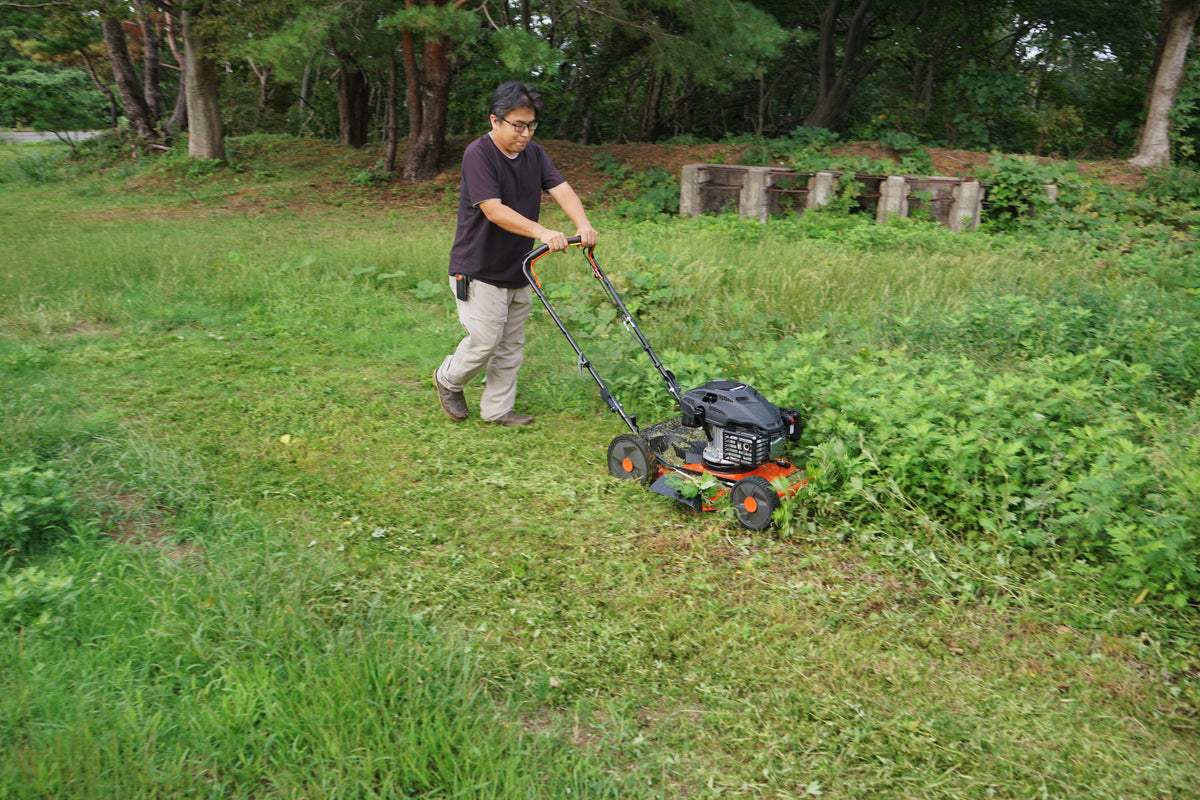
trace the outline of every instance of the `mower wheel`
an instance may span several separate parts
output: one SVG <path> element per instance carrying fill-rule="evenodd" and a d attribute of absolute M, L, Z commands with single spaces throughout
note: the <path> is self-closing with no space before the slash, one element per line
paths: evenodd
<path fill-rule="evenodd" d="M 641 437 L 630 434 L 622 434 L 615 437 L 610 444 L 608 449 L 607 462 L 611 475 L 622 480 L 635 480 L 647 486 L 653 477 L 653 459 L 645 442 Z"/>
<path fill-rule="evenodd" d="M 768 481 L 759 475 L 750 475 L 736 482 L 731 489 L 730 497 L 738 522 L 744 527 L 751 530 L 763 530 L 771 526 L 773 513 L 780 505 L 779 496 Z"/>

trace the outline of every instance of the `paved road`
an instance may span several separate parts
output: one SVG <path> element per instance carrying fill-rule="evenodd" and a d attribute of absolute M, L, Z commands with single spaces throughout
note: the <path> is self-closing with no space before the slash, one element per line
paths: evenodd
<path fill-rule="evenodd" d="M 48 141 L 59 141 L 53 132 L 8 132 L 0 131 L 0 140 L 21 143 Z M 77 131 L 63 134 L 77 141 L 87 139 L 100 134 L 100 131 Z"/>

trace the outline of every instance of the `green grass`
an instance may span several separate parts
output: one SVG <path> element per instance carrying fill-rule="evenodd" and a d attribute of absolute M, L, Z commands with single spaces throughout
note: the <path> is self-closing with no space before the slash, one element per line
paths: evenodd
<path fill-rule="evenodd" d="M 532 318 L 519 404 L 539 420 L 530 430 L 450 422 L 436 406 L 429 375 L 460 335 L 443 277 L 453 213 L 373 210 L 368 189 L 314 193 L 306 207 L 247 211 L 229 198 L 298 181 L 267 143 L 250 143 L 245 172 L 154 183 L 144 170 L 50 184 L 0 183 L 0 456 L 31 456 L 68 473 L 80 499 L 73 536 L 26 561 L 73 582 L 45 624 L 0 630 L 0 796 L 245 797 L 1191 797 L 1199 758 L 1196 608 L 1113 594 L 1086 569 L 997 566 L 999 553 L 935 520 L 925 532 L 917 515 L 850 516 L 850 493 L 812 496 L 799 523 L 758 535 L 607 477 L 604 448 L 622 429 L 543 312 Z M 815 354 L 867 382 L 895 379 L 863 349 L 894 346 L 977 358 L 1002 370 L 1024 363 L 1021 348 L 1067 348 L 1073 338 L 987 337 L 1013 308 L 987 305 L 999 285 L 1063 294 L 1094 274 L 1088 254 L 1002 236 L 955 236 L 928 226 L 811 219 L 762 225 L 725 219 L 624 226 L 598 212 L 601 262 L 631 301 L 648 336 L 688 380 L 741 369 L 783 388 L 804 363 L 773 364 L 769 351 L 782 340 L 820 341 Z M 538 264 L 584 347 L 645 422 L 668 412 L 653 374 L 647 378 L 575 253 Z M 1195 418 L 1185 399 L 1129 400 L 1170 446 Z M 985 571 L 987 591 L 946 590 Z M 820 387 L 802 387 L 780 403 L 820 396 Z"/>

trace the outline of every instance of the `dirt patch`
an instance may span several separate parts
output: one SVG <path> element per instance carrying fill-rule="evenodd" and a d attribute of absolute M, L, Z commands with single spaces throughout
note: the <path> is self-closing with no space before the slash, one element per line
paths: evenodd
<path fill-rule="evenodd" d="M 174 540 L 173 513 L 141 495 L 123 490 L 112 483 L 93 487 L 89 494 L 90 499 L 99 507 L 103 530 L 116 541 L 132 546 L 150 548 L 175 563 L 200 558 L 200 552 L 196 547 Z"/>

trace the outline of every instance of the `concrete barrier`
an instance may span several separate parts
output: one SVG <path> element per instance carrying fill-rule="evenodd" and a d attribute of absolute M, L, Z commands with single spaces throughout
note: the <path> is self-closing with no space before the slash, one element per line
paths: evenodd
<path fill-rule="evenodd" d="M 681 178 L 680 215 L 693 217 L 705 213 L 720 213 L 735 203 L 740 216 L 765 222 L 770 216 L 802 212 L 826 205 L 835 197 L 845 173 L 830 171 L 804 173 L 782 168 L 707 164 L 684 165 Z M 974 179 L 942 176 L 923 177 L 917 176 L 856 174 L 850 177 L 860 186 L 856 198 L 859 209 L 881 221 L 891 216 L 908 216 L 918 210 L 955 231 L 973 230 L 979 223 L 986 189 Z"/>

